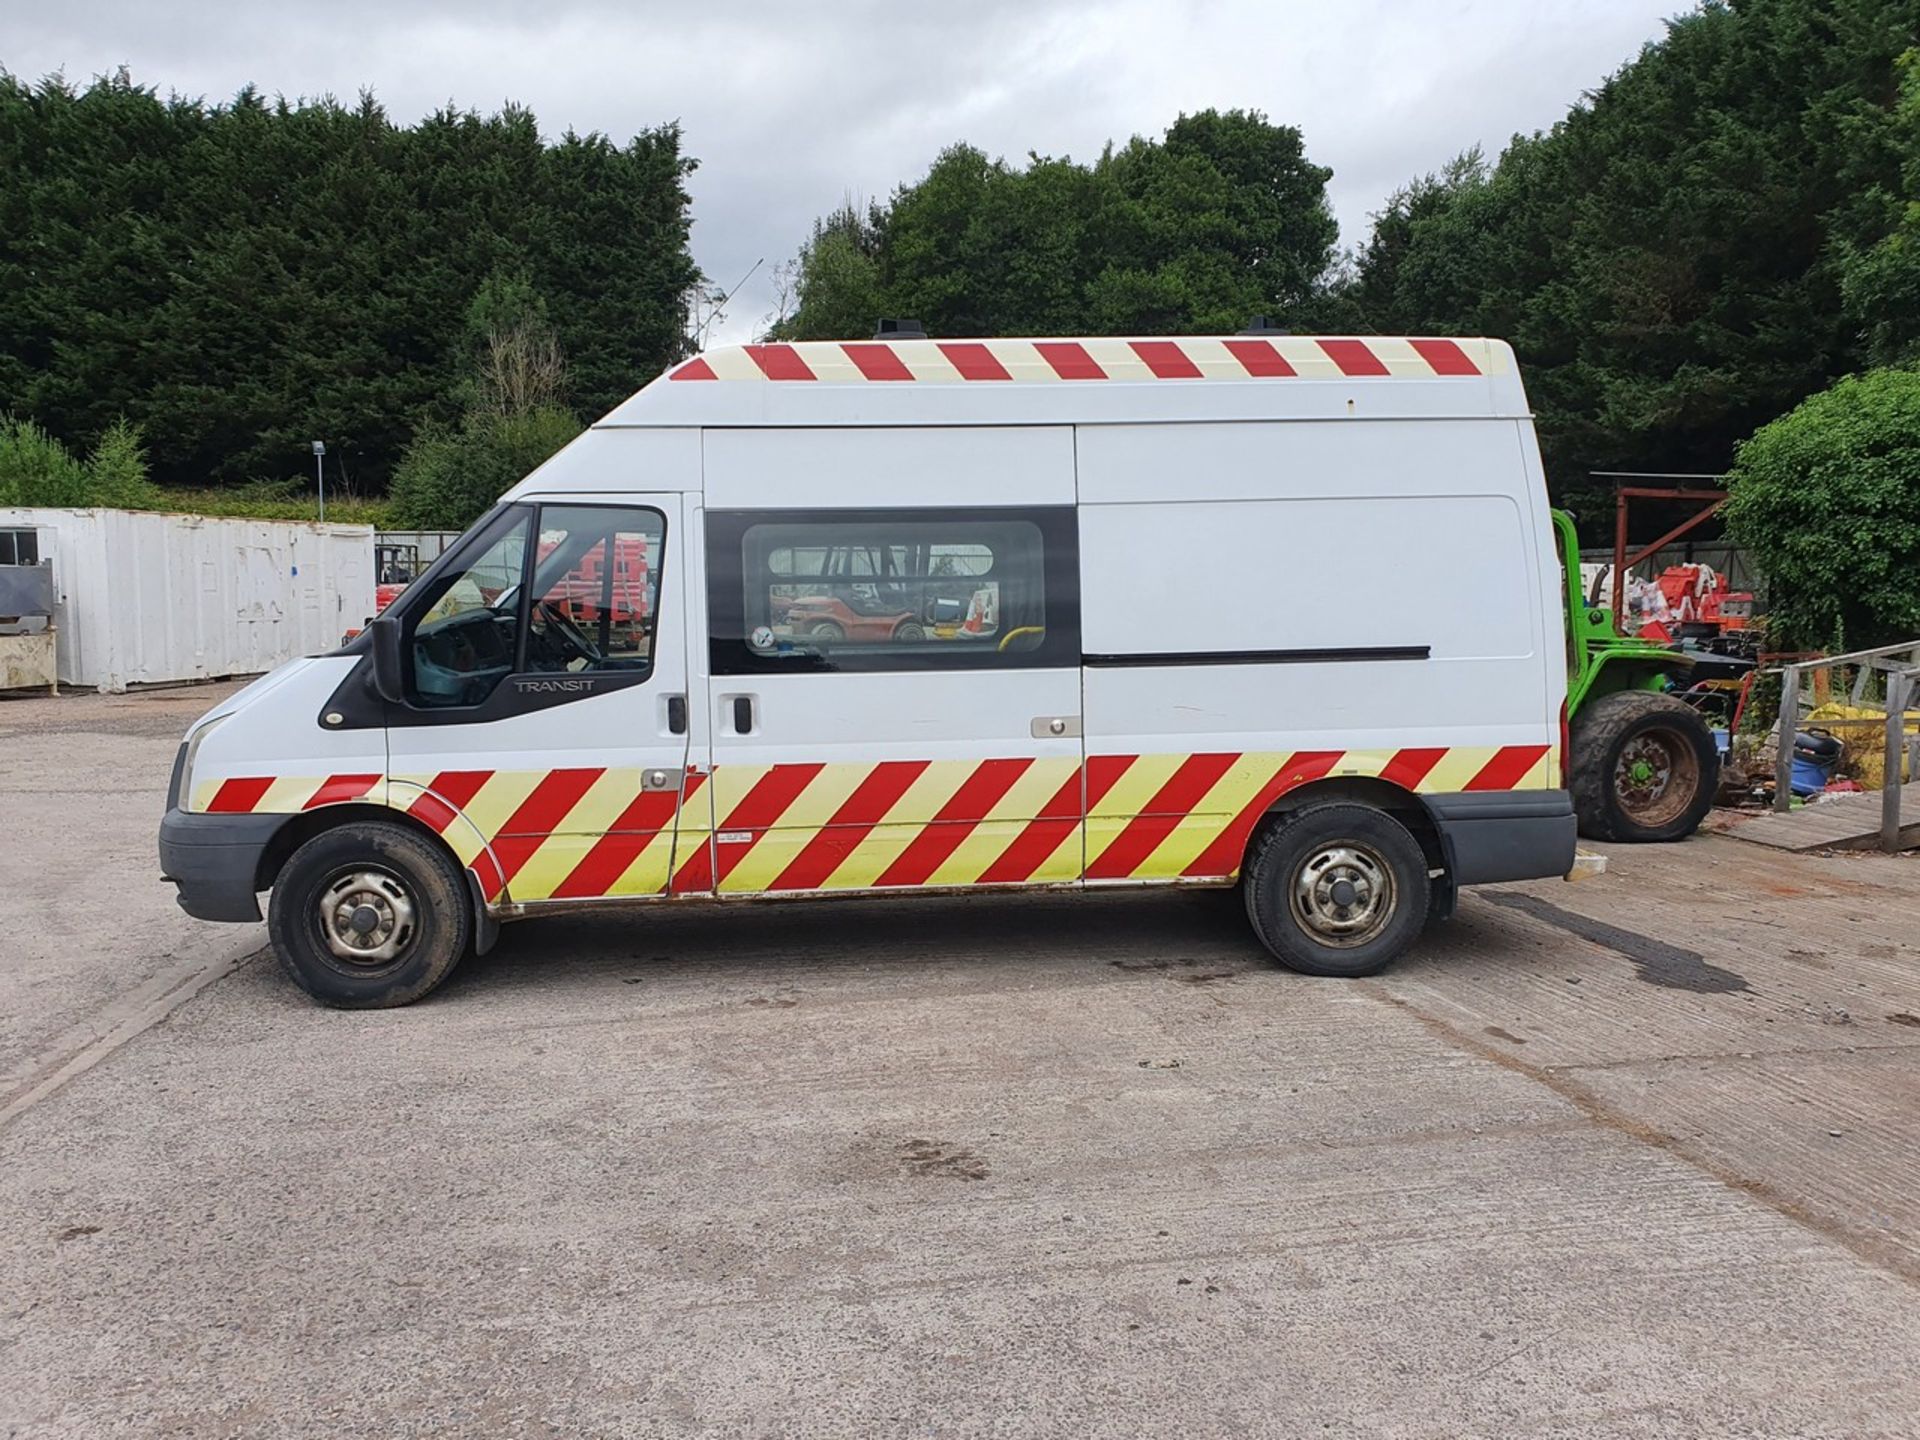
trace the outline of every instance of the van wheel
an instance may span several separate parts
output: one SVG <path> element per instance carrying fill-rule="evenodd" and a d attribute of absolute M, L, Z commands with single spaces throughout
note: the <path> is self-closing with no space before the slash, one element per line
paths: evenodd
<path fill-rule="evenodd" d="M 1570 784 L 1581 835 L 1598 840 L 1642 843 L 1680 840 L 1693 832 L 1711 807 L 1717 790 L 1719 759 L 1713 735 L 1699 711 L 1675 697 L 1649 691 L 1623 691 L 1583 705 L 1571 726 Z"/>
<path fill-rule="evenodd" d="M 1338 803 L 1310 807 L 1282 817 L 1257 839 L 1245 868 L 1245 904 L 1255 932 L 1282 965 L 1305 974 L 1350 978 L 1378 973 L 1406 950 L 1420 933 L 1429 909 L 1430 887 L 1426 857 L 1411 832 L 1385 812 L 1360 804 Z"/>
<path fill-rule="evenodd" d="M 287 974 L 314 999 L 339 1008 L 386 1008 L 412 1003 L 438 986 L 470 947 L 473 921 L 464 876 L 449 854 L 400 824 L 371 821 L 340 825 L 304 843 L 288 859 L 272 890 L 268 916 L 270 938 Z"/>

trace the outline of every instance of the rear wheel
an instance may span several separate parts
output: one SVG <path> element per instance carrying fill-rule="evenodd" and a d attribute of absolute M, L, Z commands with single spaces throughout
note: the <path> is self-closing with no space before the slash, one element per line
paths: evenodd
<path fill-rule="evenodd" d="M 842 626 L 832 621 L 823 621 L 813 625 L 808 632 L 813 639 L 825 641 L 835 641 L 844 640 L 846 632 Z"/>
<path fill-rule="evenodd" d="M 1628 691 L 1609 695 L 1582 706 L 1571 727 L 1570 783 L 1581 834 L 1592 839 L 1629 842 L 1676 841 L 1692 833 L 1711 807 L 1718 781 L 1718 755 L 1712 732 L 1698 711 L 1673 696 L 1647 691 Z"/>
<path fill-rule="evenodd" d="M 467 950 L 472 939 L 472 916 L 463 874 L 450 856 L 414 831 L 397 824 L 369 820 L 338 826 L 306 842 L 288 859 L 274 885 L 269 906 L 269 932 L 275 949 L 289 976 L 319 1002 L 342 1008 L 384 1008 L 410 1003 L 439 986 Z"/>
<path fill-rule="evenodd" d="M 898 642 L 913 643 L 924 641 L 926 637 L 926 632 L 923 626 L 917 622 L 909 620 L 899 624 L 893 632 L 893 639 Z"/>
<path fill-rule="evenodd" d="M 1248 916 L 1259 938 L 1282 964 L 1301 973 L 1351 978 L 1377 973 L 1405 951 L 1420 933 L 1428 912 L 1430 888 L 1426 858 L 1415 837 L 1392 816 L 1363 804 L 1337 803 L 1310 807 L 1283 817 L 1257 839 L 1244 869 L 1244 896 Z"/>

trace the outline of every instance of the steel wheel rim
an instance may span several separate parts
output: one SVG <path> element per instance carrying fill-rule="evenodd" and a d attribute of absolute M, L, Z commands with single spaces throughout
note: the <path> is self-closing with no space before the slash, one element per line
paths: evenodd
<path fill-rule="evenodd" d="M 384 867 L 368 866 L 342 871 L 326 884 L 317 898 L 315 916 L 321 937 L 331 955 L 355 967 L 386 966 L 402 958 L 419 933 L 419 909 L 404 880 Z"/>
<path fill-rule="evenodd" d="M 1680 817 L 1692 802 L 1699 782 L 1699 765 L 1691 746 L 1673 731 L 1662 728 L 1646 730 L 1630 737 L 1623 746 L 1614 768 L 1613 782 L 1616 801 L 1637 823 L 1651 827 L 1667 825 Z"/>
<path fill-rule="evenodd" d="M 1393 871 L 1385 859 L 1371 847 L 1351 840 L 1321 846 L 1309 854 L 1295 869 L 1289 889 L 1290 908 L 1297 924 L 1318 943 L 1337 948 L 1354 948 L 1369 943 L 1385 930 L 1396 910 L 1397 896 Z"/>

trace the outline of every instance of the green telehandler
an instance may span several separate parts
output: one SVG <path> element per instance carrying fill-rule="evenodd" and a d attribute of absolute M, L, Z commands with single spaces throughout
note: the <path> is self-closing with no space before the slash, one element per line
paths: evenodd
<path fill-rule="evenodd" d="M 1696 666 L 1692 655 L 1617 632 L 1611 610 L 1589 606 L 1582 590 L 1577 536 L 1571 515 L 1556 509 L 1553 514 L 1562 565 L 1567 618 L 1568 690 L 1568 782 L 1582 835 L 1597 840 L 1636 842 L 1674 841 L 1693 833 L 1712 805 L 1718 783 L 1719 755 L 1713 733 L 1700 712 L 1670 691 Z"/>

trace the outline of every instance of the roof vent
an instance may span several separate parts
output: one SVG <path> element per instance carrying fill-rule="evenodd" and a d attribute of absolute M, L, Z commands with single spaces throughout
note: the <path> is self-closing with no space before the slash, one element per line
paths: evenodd
<path fill-rule="evenodd" d="M 1259 315 L 1252 318 L 1248 325 L 1239 333 L 1244 336 L 1271 337 L 1283 337 L 1292 333 L 1282 327 L 1270 317 L 1265 315 Z"/>
<path fill-rule="evenodd" d="M 921 322 L 916 319 L 901 319 L 881 318 L 878 323 L 873 339 L 878 340 L 925 340 L 929 338 Z"/>

